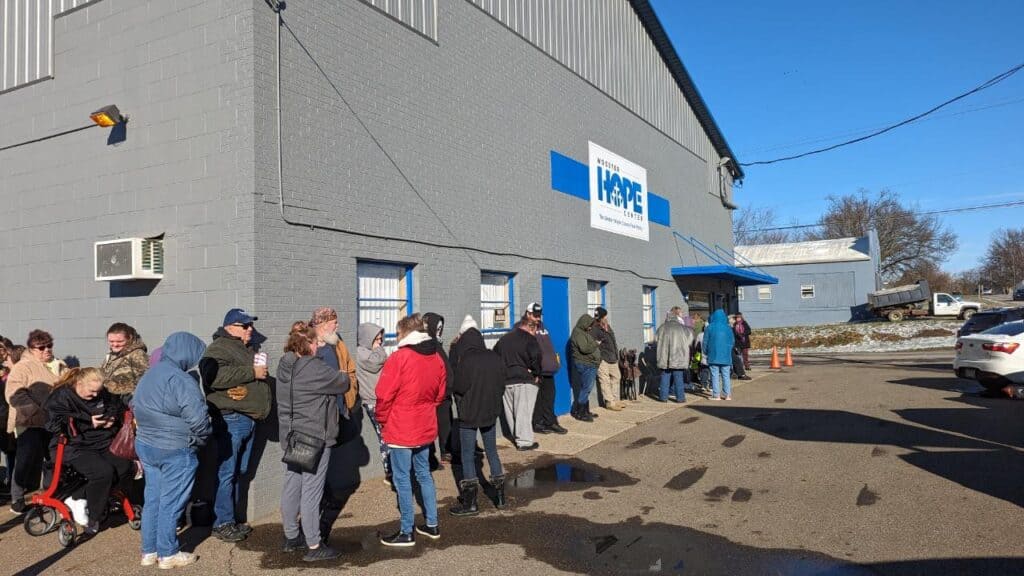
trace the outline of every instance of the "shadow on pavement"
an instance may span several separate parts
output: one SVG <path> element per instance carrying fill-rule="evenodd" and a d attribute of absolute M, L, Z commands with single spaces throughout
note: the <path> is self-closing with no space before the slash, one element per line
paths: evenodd
<path fill-rule="evenodd" d="M 899 446 L 910 449 L 920 447 L 982 449 L 998 447 L 983 441 L 960 437 L 946 433 L 840 410 L 760 408 L 756 407 L 731 407 L 699 404 L 690 408 L 785 440 L 796 441 L 849 443 Z"/>

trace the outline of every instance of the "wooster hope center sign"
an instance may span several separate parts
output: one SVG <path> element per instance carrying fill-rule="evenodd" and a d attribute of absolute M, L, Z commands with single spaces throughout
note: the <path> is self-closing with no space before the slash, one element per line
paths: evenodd
<path fill-rule="evenodd" d="M 649 240 L 649 225 L 647 205 L 647 184 L 646 169 L 590 141 L 589 143 L 591 227 L 602 230 L 647 241 Z"/>

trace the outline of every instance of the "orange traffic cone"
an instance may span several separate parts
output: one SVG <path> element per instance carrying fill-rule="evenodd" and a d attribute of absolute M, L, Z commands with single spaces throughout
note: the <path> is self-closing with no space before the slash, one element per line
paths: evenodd
<path fill-rule="evenodd" d="M 770 364 L 770 369 L 777 370 L 781 369 L 777 348 L 776 346 L 773 346 Z"/>
<path fill-rule="evenodd" d="M 789 367 L 794 367 L 793 359 L 791 353 L 790 347 L 787 345 L 786 347 L 784 361 L 784 366 Z"/>

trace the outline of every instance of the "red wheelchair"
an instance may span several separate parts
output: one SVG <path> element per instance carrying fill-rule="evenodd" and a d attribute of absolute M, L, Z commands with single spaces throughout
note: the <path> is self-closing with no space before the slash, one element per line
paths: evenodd
<path fill-rule="evenodd" d="M 34 494 L 28 503 L 29 507 L 25 514 L 24 528 L 31 536 L 40 536 L 56 531 L 60 545 L 66 548 L 75 545 L 78 535 L 78 527 L 70 510 L 64 502 L 69 496 L 75 495 L 86 485 L 86 479 L 70 467 L 64 466 L 64 454 L 68 439 L 64 434 L 58 436 L 50 483 L 44 492 Z M 141 528 L 141 506 L 132 504 L 122 489 L 116 487 L 111 491 L 109 509 L 110 513 L 123 512 L 127 518 L 130 528 L 137 531 Z"/>

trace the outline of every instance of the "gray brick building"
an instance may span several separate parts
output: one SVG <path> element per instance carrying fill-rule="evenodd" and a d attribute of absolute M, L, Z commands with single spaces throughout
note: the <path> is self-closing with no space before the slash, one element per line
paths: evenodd
<path fill-rule="evenodd" d="M 0 333 L 18 340 L 35 327 L 54 333 L 58 352 L 95 365 L 105 352 L 103 332 L 114 320 L 132 323 L 153 349 L 172 331 L 187 330 L 208 339 L 230 306 L 255 312 L 273 367 L 289 325 L 323 304 L 339 309 L 342 334 L 352 348 L 359 319 L 390 324 L 403 313 L 435 311 L 448 318 L 450 336 L 465 314 L 472 314 L 495 338 L 533 301 L 543 300 L 551 333 L 564 339 L 576 317 L 599 303 L 609 309 L 621 346 L 640 347 L 669 308 L 689 300 L 734 307 L 737 283 L 768 281 L 721 265 L 731 253 L 732 183 L 744 174 L 646 0 L 346 0 L 289 2 L 279 15 L 266 0 L 10 0 L 0 22 L 0 198 L 6 208 L 0 224 Z M 165 276 L 159 281 L 94 281 L 94 242 L 132 237 L 163 239 Z M 277 508 L 280 470 L 274 425 L 268 423 L 248 507 L 257 515 Z M 379 474 L 368 426 L 331 463 L 339 487 Z M 89 112 L 113 103 L 130 118 L 119 136 L 90 126 Z M 559 407 L 568 410 L 568 380 L 559 378 Z"/>

